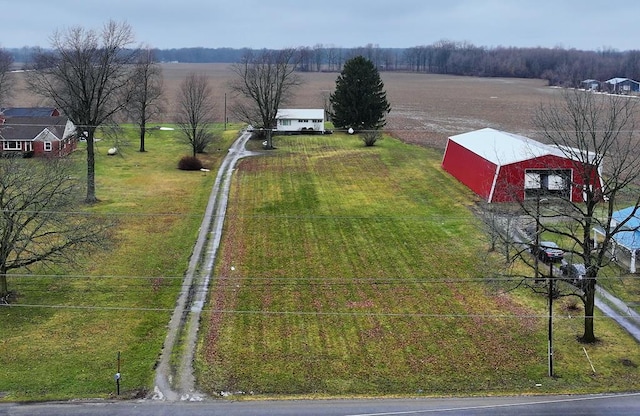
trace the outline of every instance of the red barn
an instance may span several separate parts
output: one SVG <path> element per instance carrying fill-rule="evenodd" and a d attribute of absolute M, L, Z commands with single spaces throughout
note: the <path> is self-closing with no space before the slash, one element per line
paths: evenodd
<path fill-rule="evenodd" d="M 591 165 L 585 165 L 582 161 L 571 159 L 568 155 L 577 153 L 576 149 L 563 149 L 538 142 L 523 136 L 488 128 L 449 137 L 442 164 L 444 169 L 488 202 L 507 202 L 538 197 L 542 195 L 561 197 L 576 202 L 583 201 L 582 191 L 585 185 L 585 172 L 594 172 L 588 176 L 587 184 L 601 188 L 601 181 L 597 169 Z"/>

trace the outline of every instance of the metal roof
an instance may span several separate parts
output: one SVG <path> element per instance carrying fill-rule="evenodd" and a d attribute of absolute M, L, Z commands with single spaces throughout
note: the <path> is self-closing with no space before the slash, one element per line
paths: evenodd
<path fill-rule="evenodd" d="M 640 84 L 639 82 L 629 78 L 625 78 L 617 77 L 615 78 L 613 78 L 606 81 L 605 82 L 609 84 L 616 85 L 623 82 L 628 81 L 636 84 Z"/>
<path fill-rule="evenodd" d="M 449 137 L 449 140 L 459 144 L 472 152 L 493 163 L 499 166 L 523 161 L 548 155 L 553 155 L 566 158 L 560 149 L 536 141 L 520 135 L 497 130 L 490 128 L 482 129 Z"/>
<path fill-rule="evenodd" d="M 624 228 L 630 231 L 621 231 L 617 233 L 613 237 L 617 244 L 621 245 L 629 250 L 635 250 L 640 249 L 640 218 L 638 218 L 640 211 L 635 213 L 632 217 L 630 217 L 636 207 L 632 206 L 621 210 L 617 211 L 612 214 L 612 219 L 617 222 L 621 222 L 628 218 L 630 219 L 625 223 Z"/>

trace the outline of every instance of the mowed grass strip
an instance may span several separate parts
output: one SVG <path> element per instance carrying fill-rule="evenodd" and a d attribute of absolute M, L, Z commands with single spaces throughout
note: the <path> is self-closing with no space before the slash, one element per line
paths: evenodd
<path fill-rule="evenodd" d="M 89 207 L 79 202 L 76 210 L 112 221 L 114 241 L 103 250 L 90 253 L 77 252 L 78 264 L 74 267 L 25 271 L 29 275 L 12 277 L 8 283 L 18 296 L 15 307 L 0 307 L 0 400 L 41 400 L 115 396 L 116 353 L 121 352 L 121 398 L 144 395 L 153 385 L 155 363 L 160 353 L 170 318 L 215 178 L 215 173 L 229 145 L 237 136 L 237 130 L 229 129 L 202 159 L 212 171 L 207 174 L 177 170 L 178 159 L 190 153 L 189 146 L 180 141 L 176 132 L 155 132 L 147 137 L 145 154 L 138 152 L 135 130 L 128 131 L 129 146 L 119 142 L 120 153 L 115 156 L 107 156 L 107 150 L 115 144 L 98 141 L 96 169 L 98 204 Z M 81 147 L 72 157 L 78 161 L 78 176 L 85 176 L 85 153 Z M 45 305 L 50 307 L 23 306 L 19 305 Z"/>
<path fill-rule="evenodd" d="M 373 148 L 365 148 L 356 139 L 342 135 L 306 137 L 277 137 L 278 150 L 266 156 L 242 160 L 234 179 L 223 242 L 199 349 L 197 366 L 201 385 L 212 395 L 224 391 L 264 394 L 318 394 L 325 395 L 442 393 L 527 390 L 534 385 L 531 374 L 545 374 L 543 320 L 530 317 L 531 312 L 510 295 L 493 296 L 478 279 L 491 273 L 478 223 L 467 208 L 471 195 L 439 168 L 440 156 L 435 152 L 386 138 Z"/>
<path fill-rule="evenodd" d="M 226 392 L 262 395 L 306 395 L 463 394 L 607 391 L 635 389 L 640 385 L 638 371 L 630 363 L 640 363 L 636 342 L 608 320 L 598 316 L 597 327 L 601 342 L 587 348 L 599 373 L 594 375 L 576 338 L 581 332 L 580 311 L 572 312 L 565 303 L 556 303 L 556 379 L 547 378 L 547 343 L 545 298 L 506 282 L 500 291 L 482 281 L 503 266 L 487 255 L 486 241 L 468 207 L 474 197 L 440 168 L 441 156 L 435 151 L 403 144 L 388 137 L 370 149 L 348 135 L 276 138 L 277 151 L 241 162 L 234 179 L 223 241 L 207 314 L 204 319 L 196 365 L 201 388 L 214 395 Z"/>

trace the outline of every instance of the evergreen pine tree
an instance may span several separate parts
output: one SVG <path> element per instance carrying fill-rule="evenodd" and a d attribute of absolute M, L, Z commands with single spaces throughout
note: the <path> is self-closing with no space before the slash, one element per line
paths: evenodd
<path fill-rule="evenodd" d="M 340 129 L 347 128 L 352 128 L 356 131 L 380 130 L 386 123 L 385 117 L 391 108 L 387 100 L 384 86 L 377 69 L 371 61 L 361 56 L 358 56 L 347 61 L 341 73 L 336 80 L 336 89 L 330 98 L 333 110 L 331 116 L 335 127 Z"/>

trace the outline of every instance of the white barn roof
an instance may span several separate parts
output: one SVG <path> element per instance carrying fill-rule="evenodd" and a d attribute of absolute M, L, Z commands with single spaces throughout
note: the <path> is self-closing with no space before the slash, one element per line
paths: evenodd
<path fill-rule="evenodd" d="M 560 149 L 550 146 L 544 144 L 520 135 L 497 130 L 490 128 L 482 129 L 449 137 L 449 139 L 496 165 L 505 165 L 548 155 L 553 155 L 561 157 L 566 157 Z"/>
<path fill-rule="evenodd" d="M 277 112 L 276 119 L 319 119 L 324 120 L 324 109 L 279 109 Z"/>
<path fill-rule="evenodd" d="M 606 81 L 605 82 L 609 84 L 615 85 L 619 83 L 624 83 L 622 82 L 629 81 L 638 84 L 638 81 L 632 80 L 634 79 L 617 77 L 615 78 L 613 78 Z"/>

